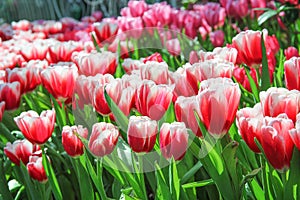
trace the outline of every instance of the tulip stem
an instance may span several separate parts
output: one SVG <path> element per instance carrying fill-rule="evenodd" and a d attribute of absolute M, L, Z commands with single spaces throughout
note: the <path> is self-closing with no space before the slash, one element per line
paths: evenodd
<path fill-rule="evenodd" d="M 97 161 L 97 175 L 99 178 L 99 182 L 100 186 L 99 189 L 101 190 L 99 190 L 101 198 L 101 199 L 105 200 L 108 199 L 105 192 L 103 182 L 102 176 L 103 174 L 103 159 L 102 157 L 98 160 Z"/>
<path fill-rule="evenodd" d="M 144 199 L 148 199 L 147 196 L 147 194 L 145 184 L 143 169 L 143 155 L 139 155 L 138 153 L 137 158 L 138 156 L 139 168 L 139 172 L 136 172 L 139 174 L 140 182 L 143 192 L 144 196 Z"/>

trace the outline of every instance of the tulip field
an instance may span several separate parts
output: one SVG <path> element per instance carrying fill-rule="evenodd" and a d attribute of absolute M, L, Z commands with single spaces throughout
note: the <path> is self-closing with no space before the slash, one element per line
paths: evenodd
<path fill-rule="evenodd" d="M 152 3 L 130 0 L 117 17 L 107 17 L 100 11 L 95 11 L 79 20 L 69 17 L 52 20 L 40 19 L 32 22 L 26 19 L 0 24 L 0 200 L 97 199 L 124 199 L 128 200 L 143 199 L 168 200 L 221 199 L 228 200 L 251 199 L 255 200 L 300 199 L 300 1 L 296 0 L 223 0 L 211 2 L 183 0 L 180 8 L 174 8 L 166 2 Z"/>

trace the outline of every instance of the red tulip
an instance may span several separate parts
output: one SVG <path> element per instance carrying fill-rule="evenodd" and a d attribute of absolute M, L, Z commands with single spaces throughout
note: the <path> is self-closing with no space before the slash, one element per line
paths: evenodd
<path fill-rule="evenodd" d="M 297 119 L 295 124 L 295 128 L 290 130 L 289 133 L 290 136 L 292 140 L 296 147 L 300 150 L 300 114 L 298 113 L 297 115 Z"/>
<path fill-rule="evenodd" d="M 104 42 L 108 43 L 107 42 L 111 43 L 114 39 L 114 37 L 117 33 L 118 29 L 118 27 L 117 23 L 106 22 L 104 21 L 100 23 L 95 23 L 93 24 L 94 30 L 96 34 L 97 38 L 98 39 L 100 43 Z"/>
<path fill-rule="evenodd" d="M 75 133 L 79 134 L 82 137 L 86 139 L 87 139 L 88 135 L 88 130 L 87 128 L 83 128 L 80 124 L 79 126 L 71 126 L 73 127 L 68 126 L 64 126 L 62 132 L 62 144 L 64 148 L 68 155 L 75 157 L 82 155 L 84 152 L 84 145 Z"/>
<path fill-rule="evenodd" d="M 294 123 L 296 120 L 296 116 L 300 111 L 300 92 L 296 90 L 294 90 L 290 91 L 284 88 L 277 88 L 273 87 L 259 93 L 263 112 L 264 116 L 276 117 L 280 114 L 285 113 Z"/>
<path fill-rule="evenodd" d="M 290 165 L 290 163 L 292 156 L 294 144 L 288 132 L 294 128 L 294 124 L 292 120 L 288 119 L 285 113 L 275 118 L 269 117 L 265 117 L 265 125 L 262 126 L 261 132 L 262 132 L 261 136 L 261 140 L 260 142 L 267 158 L 271 165 L 276 169 L 280 171 L 284 171 L 288 169 Z"/>
<path fill-rule="evenodd" d="M 199 137 L 203 135 L 202 134 L 198 125 L 198 123 L 194 114 L 194 111 L 198 111 L 196 110 L 200 108 L 197 105 L 196 100 L 196 96 L 187 97 L 179 96 L 176 101 L 174 105 L 175 112 L 176 118 L 179 122 L 184 122 L 187 128 L 190 128 L 195 135 Z"/>
<path fill-rule="evenodd" d="M 61 63 L 54 64 L 41 72 L 41 78 L 43 86 L 57 99 L 62 101 L 66 101 L 68 102 L 72 97 L 74 93 L 75 82 L 78 76 L 78 72 L 77 68 L 74 63 L 69 63 L 59 62 Z"/>
<path fill-rule="evenodd" d="M 5 107 L 5 102 L 3 101 L 1 102 L 0 103 L 0 121 L 1 123 L 2 119 L 4 113 Z"/>
<path fill-rule="evenodd" d="M 173 97 L 172 90 L 169 86 L 165 85 L 157 85 L 152 81 L 148 80 L 144 80 L 140 86 L 137 90 L 136 99 L 135 101 L 137 110 L 144 116 L 148 116 L 152 119 L 157 120 L 161 119 L 167 110 L 170 104 Z"/>
<path fill-rule="evenodd" d="M 32 144 L 32 143 L 25 139 L 21 140 L 16 140 L 12 145 L 9 141 L 6 145 L 6 147 L 4 147 L 4 152 L 7 157 L 14 163 L 19 166 L 21 161 L 26 165 L 29 161 L 29 157 L 35 152 L 41 149 L 38 147 L 40 146 L 36 145 Z"/>
<path fill-rule="evenodd" d="M 102 157 L 109 154 L 113 151 L 118 140 L 119 135 L 119 131 L 117 127 L 116 128 L 113 124 L 102 122 L 93 125 L 92 131 L 88 144 L 88 146 L 93 155 L 97 157 Z"/>
<path fill-rule="evenodd" d="M 24 68 L 15 68 L 11 70 L 8 69 L 8 74 L 7 78 L 8 82 L 12 82 L 17 81 L 20 83 L 21 91 L 22 94 L 33 90 L 40 84 L 41 84 L 40 71 L 41 70 L 35 67 L 26 67 Z"/>
<path fill-rule="evenodd" d="M 188 135 L 185 124 L 182 122 L 174 122 L 170 124 L 168 123 L 163 123 L 160 129 L 160 149 L 162 153 L 163 156 L 167 159 L 169 159 L 173 157 L 175 160 L 181 160 L 184 156 L 186 152 L 188 143 Z"/>
<path fill-rule="evenodd" d="M 113 75 L 115 73 L 117 65 L 116 60 L 117 59 L 116 54 L 113 53 L 108 51 L 107 51 L 99 53 L 97 52 L 85 53 L 87 52 L 77 52 L 73 53 L 72 58 L 72 59 L 76 64 L 78 68 L 79 72 L 79 74 L 82 74 L 88 76 L 94 76 L 98 74 L 106 74 L 108 73 Z"/>
<path fill-rule="evenodd" d="M 56 42 L 49 46 L 49 54 L 48 52 L 49 58 L 48 59 L 49 63 L 68 62 L 72 61 L 71 60 L 72 53 L 76 51 L 81 51 L 82 49 L 78 42 L 72 41 L 68 41 L 70 42 Z"/>
<path fill-rule="evenodd" d="M 26 20 L 20 20 L 17 22 L 13 21 L 11 24 L 13 29 L 16 30 L 28 31 L 31 27 L 31 25 L 30 21 Z"/>
<path fill-rule="evenodd" d="M 300 57 L 294 57 L 284 62 L 284 71 L 286 87 L 290 90 L 294 89 L 299 90 L 300 90 Z"/>
<path fill-rule="evenodd" d="M 243 67 L 235 67 L 233 71 L 233 76 L 246 90 L 250 92 L 252 91 L 249 80 L 246 74 L 245 68 Z M 256 85 L 256 87 L 258 87 L 258 83 L 257 79 L 256 70 L 254 68 L 250 68 L 250 75 L 254 81 Z"/>
<path fill-rule="evenodd" d="M 126 58 L 122 64 L 122 66 L 127 74 L 130 74 L 128 75 L 132 74 L 132 71 L 136 70 L 140 70 L 141 67 L 142 66 L 140 65 L 144 63 L 139 60 L 134 60 L 130 58 Z"/>
<path fill-rule="evenodd" d="M 29 159 L 29 163 L 27 164 L 27 168 L 28 172 L 31 177 L 32 178 L 42 183 L 47 181 L 48 180 L 44 167 L 42 163 L 42 158 L 41 153 L 36 152 L 38 153 L 35 154 L 30 156 Z"/>
<path fill-rule="evenodd" d="M 150 152 L 153 148 L 155 144 L 156 139 L 157 129 L 158 126 L 156 121 L 155 120 L 151 120 L 149 117 L 145 116 L 131 116 L 129 119 L 128 129 L 127 131 L 128 143 L 134 152 L 139 152 L 137 153 L 144 152 Z"/>
<path fill-rule="evenodd" d="M 216 78 L 214 79 L 209 79 L 201 82 L 199 92 L 197 96 L 197 100 L 199 105 L 199 116 L 201 120 L 204 124 L 209 133 L 216 138 L 220 138 L 224 136 L 228 131 L 234 120 L 238 107 L 240 99 L 241 93 L 238 84 L 233 82 L 230 78 Z"/>
<path fill-rule="evenodd" d="M 221 0 L 220 3 L 226 10 L 227 15 L 237 18 L 242 18 L 246 16 L 248 14 L 249 10 L 248 5 L 248 1 L 246 0 L 234 0 L 236 1 L 230 0 Z"/>
<path fill-rule="evenodd" d="M 168 72 L 168 65 L 164 62 L 148 61 L 147 63 L 143 64 L 140 65 L 140 73 L 141 79 L 145 79 L 154 81 L 157 84 L 168 84 L 169 79 Z"/>
<path fill-rule="evenodd" d="M 0 102 L 3 101 L 5 102 L 5 108 L 6 110 L 10 110 L 18 108 L 20 104 L 21 92 L 20 88 L 20 84 L 19 82 L 5 83 L 1 83 L 0 81 Z"/>
<path fill-rule="evenodd" d="M 160 54 L 156 52 L 155 53 L 143 59 L 142 58 L 143 63 L 147 63 L 149 61 L 155 61 L 161 63 L 159 62 L 164 62 L 162 58 L 161 54 Z"/>
<path fill-rule="evenodd" d="M 239 132 L 243 139 L 252 151 L 259 153 L 260 151 L 256 144 L 254 139 L 257 138 L 258 141 L 261 141 L 261 128 L 263 124 L 263 116 L 262 112 L 261 105 L 262 104 L 258 103 L 252 108 L 247 107 L 239 110 L 236 115 L 236 122 L 238 129 Z"/>
<path fill-rule="evenodd" d="M 30 43 L 29 42 L 21 45 L 20 48 L 20 52 L 26 61 L 35 60 L 44 60 L 46 57 L 47 52 L 48 54 L 49 45 L 43 40 L 34 40 L 34 42 Z"/>
<path fill-rule="evenodd" d="M 284 50 L 284 54 L 286 58 L 286 60 L 288 60 L 293 57 L 300 57 L 300 55 L 297 48 L 296 48 L 292 46 L 288 47 L 288 48 Z"/>
<path fill-rule="evenodd" d="M 44 111 L 39 115 L 34 111 L 31 110 L 26 112 L 22 112 L 20 116 L 14 118 L 14 120 L 17 125 L 25 137 L 27 139 L 31 142 L 35 144 L 44 144 L 51 136 L 54 129 L 55 119 L 55 112 L 53 108 L 52 110 L 48 110 Z"/>

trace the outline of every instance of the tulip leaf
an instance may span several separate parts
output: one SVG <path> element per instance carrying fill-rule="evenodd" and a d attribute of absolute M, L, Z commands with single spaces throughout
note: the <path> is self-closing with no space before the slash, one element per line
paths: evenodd
<path fill-rule="evenodd" d="M 263 37 L 264 39 L 263 31 L 261 34 L 261 39 L 262 55 L 262 69 L 261 84 L 260 91 L 264 91 L 268 89 L 271 86 L 269 70 L 268 65 L 268 61 L 267 56 L 265 43 Z"/>
<path fill-rule="evenodd" d="M 284 69 L 284 54 L 282 49 L 280 49 L 279 64 L 279 65 L 276 70 L 276 87 L 283 87 L 283 83 L 282 79 L 283 81 Z"/>
<path fill-rule="evenodd" d="M 277 15 L 277 11 L 272 9 L 270 9 L 268 10 L 258 17 L 258 25 L 260 26 L 269 19 L 274 16 Z"/>
<path fill-rule="evenodd" d="M 169 166 L 169 184 L 171 189 L 170 189 L 172 197 L 172 199 L 176 199 L 178 200 L 180 197 L 180 180 L 178 176 L 178 173 L 175 160 L 172 158 L 171 162 Z"/>
<path fill-rule="evenodd" d="M 109 107 L 111 110 L 115 118 L 116 122 L 121 129 L 122 130 L 121 133 L 123 138 L 127 143 L 127 135 L 125 133 L 127 132 L 129 120 L 128 119 L 124 114 L 119 108 L 116 104 L 107 93 L 105 89 L 104 95 Z"/>
<path fill-rule="evenodd" d="M 195 175 L 195 173 L 197 173 L 199 169 L 203 166 L 201 162 L 199 160 L 189 171 L 185 173 L 186 174 L 182 177 L 181 182 L 181 184 L 185 184 L 189 179 Z"/>
<path fill-rule="evenodd" d="M 192 188 L 202 187 L 214 184 L 214 181 L 211 179 L 206 179 L 208 180 L 204 180 L 195 182 L 188 183 L 181 186 L 185 189 Z"/>
<path fill-rule="evenodd" d="M 155 174 L 157 181 L 157 185 L 156 198 L 159 199 L 172 199 L 172 197 L 169 188 L 167 184 L 164 176 L 162 171 L 157 163 L 155 163 L 156 169 Z"/>
<path fill-rule="evenodd" d="M 44 150 L 43 149 L 42 158 L 42 162 L 49 182 L 53 193 L 56 199 L 58 200 L 62 200 L 62 194 L 56 177 L 53 169 L 46 155 Z"/>
<path fill-rule="evenodd" d="M 255 98 L 255 101 L 258 102 L 259 102 L 259 92 L 256 84 L 254 80 L 250 74 L 248 70 L 249 69 L 244 68 L 248 79 L 249 81 L 252 92 Z M 257 75 L 258 77 L 258 74 Z"/>
<path fill-rule="evenodd" d="M 251 182 L 251 186 L 253 193 L 255 197 L 255 199 L 265 200 L 265 196 L 264 192 L 265 193 L 263 189 L 254 178 Z"/>
<path fill-rule="evenodd" d="M 13 199 L 8 187 L 7 181 L 5 176 L 3 163 L 3 159 L 0 159 L 0 185 L 1 185 L 0 189 L 0 193 L 4 199 L 11 200 Z"/>
<path fill-rule="evenodd" d="M 101 52 L 101 50 L 98 43 L 97 42 L 96 38 L 95 38 L 94 34 L 91 34 L 93 43 L 97 51 L 97 52 Z"/>
<path fill-rule="evenodd" d="M 63 102 L 61 106 L 60 106 L 56 99 L 51 95 L 51 99 L 54 105 L 55 112 L 56 114 L 56 119 L 58 120 L 56 120 L 61 131 L 63 128 L 63 126 L 67 125 L 66 118 L 66 114 L 64 108 L 64 104 Z"/>

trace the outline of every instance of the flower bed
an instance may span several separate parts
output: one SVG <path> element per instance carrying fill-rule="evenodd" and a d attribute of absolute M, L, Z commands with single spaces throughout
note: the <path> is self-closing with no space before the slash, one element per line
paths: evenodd
<path fill-rule="evenodd" d="M 211 199 L 299 199 L 300 182 L 297 177 L 300 173 L 300 59 L 299 55 L 300 29 L 299 4 L 295 1 L 268 2 L 262 1 L 234 1 L 189 5 L 189 9 L 176 9 L 165 3 L 147 4 L 143 1 L 129 1 L 128 6 L 122 9 L 120 17 L 104 19 L 99 11 L 79 21 L 69 18 L 63 18 L 59 21 L 40 20 L 31 22 L 26 20 L 0 25 L 0 143 L 1 147 L 0 172 L 0 197 L 4 199 Z"/>

